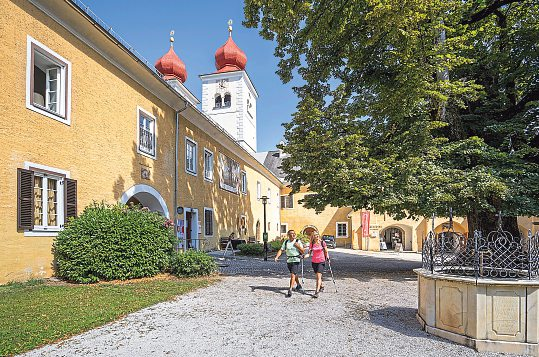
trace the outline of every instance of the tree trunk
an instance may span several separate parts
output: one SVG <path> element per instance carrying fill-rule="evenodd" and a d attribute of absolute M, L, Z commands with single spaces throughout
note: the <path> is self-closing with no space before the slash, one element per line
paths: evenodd
<path fill-rule="evenodd" d="M 498 229 L 498 215 L 493 213 L 487 212 L 482 212 L 472 211 L 467 215 L 468 225 L 469 237 L 473 237 L 473 235 L 475 230 L 480 230 L 485 237 L 489 232 L 494 231 Z M 518 228 L 517 217 L 513 216 L 502 216 L 502 228 L 503 230 L 511 233 L 514 238 L 520 236 L 519 230 Z"/>

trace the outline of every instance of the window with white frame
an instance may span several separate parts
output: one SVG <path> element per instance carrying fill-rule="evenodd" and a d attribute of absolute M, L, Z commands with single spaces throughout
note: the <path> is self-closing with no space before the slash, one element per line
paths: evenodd
<path fill-rule="evenodd" d="M 17 226 L 19 230 L 25 230 L 25 235 L 48 235 L 44 232 L 56 232 L 63 228 L 64 224 L 69 217 L 75 217 L 77 214 L 77 181 L 70 179 L 68 172 L 50 167 L 32 163 L 25 163 L 25 168 L 17 168 Z"/>
<path fill-rule="evenodd" d="M 63 177 L 51 175 L 38 172 L 34 172 L 34 230 L 41 230 L 54 229 L 58 230 L 63 222 L 63 196 L 61 200 L 60 198 L 62 191 L 59 184 L 63 183 Z"/>
<path fill-rule="evenodd" d="M 186 159 L 185 168 L 188 173 L 195 175 L 197 174 L 197 143 L 194 141 L 186 137 Z"/>
<path fill-rule="evenodd" d="M 336 237 L 339 238 L 343 238 L 348 237 L 348 223 L 346 222 L 337 222 L 336 225 Z"/>
<path fill-rule="evenodd" d="M 209 151 L 208 149 L 204 149 L 204 179 L 208 181 L 213 181 L 213 177 L 214 157 L 213 152 Z"/>
<path fill-rule="evenodd" d="M 71 63 L 47 47 L 28 35 L 27 40 L 27 108 L 45 115 L 59 121 L 70 124 L 70 79 Z"/>
<path fill-rule="evenodd" d="M 204 208 L 204 236 L 209 237 L 213 236 L 214 232 L 213 225 L 213 209 L 209 208 Z"/>
<path fill-rule="evenodd" d="M 153 158 L 155 158 L 156 154 L 156 122 L 155 117 L 148 112 L 139 107 L 137 111 L 138 113 L 138 152 L 144 154 Z"/>
<path fill-rule="evenodd" d="M 281 228 L 280 231 L 281 234 L 286 234 L 288 231 L 288 224 L 284 223 L 281 223 L 280 228 Z"/>
<path fill-rule="evenodd" d="M 282 195 L 281 197 L 280 195 L 281 207 L 282 208 L 293 208 L 294 206 L 294 200 L 293 195 Z"/>
<path fill-rule="evenodd" d="M 257 199 L 260 200 L 262 195 L 261 190 L 262 192 L 261 185 L 261 184 L 258 180 L 257 183 Z"/>
<path fill-rule="evenodd" d="M 271 202 L 271 188 L 268 188 L 267 191 L 267 198 L 268 196 L 267 204 L 270 204 Z"/>
<path fill-rule="evenodd" d="M 240 175 L 241 181 L 241 191 L 243 194 L 247 194 L 247 179 L 246 172 L 242 171 L 241 171 Z"/>

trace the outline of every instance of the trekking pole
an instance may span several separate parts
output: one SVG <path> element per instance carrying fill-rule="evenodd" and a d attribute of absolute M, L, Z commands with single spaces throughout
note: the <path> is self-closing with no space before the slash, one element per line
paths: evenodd
<path fill-rule="evenodd" d="M 332 260 L 328 259 L 328 263 L 331 276 L 332 280 L 333 281 L 336 293 L 337 293 L 337 289 L 333 273 L 331 266 L 331 261 Z"/>
<path fill-rule="evenodd" d="M 301 261 L 301 280 L 302 288 L 304 288 L 304 257 L 302 256 L 300 257 Z"/>

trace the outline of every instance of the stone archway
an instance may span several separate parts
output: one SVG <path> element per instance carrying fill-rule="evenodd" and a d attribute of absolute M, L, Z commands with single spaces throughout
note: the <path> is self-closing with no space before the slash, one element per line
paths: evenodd
<path fill-rule="evenodd" d="M 314 232 L 319 232 L 317 228 L 313 225 L 308 225 L 304 227 L 303 227 L 301 231 L 301 233 L 309 237 Z"/>
<path fill-rule="evenodd" d="M 121 196 L 120 201 L 125 204 L 129 202 L 142 205 L 143 207 L 147 207 L 150 211 L 157 212 L 168 218 L 170 218 L 169 210 L 168 209 L 166 203 L 163 198 L 156 189 L 150 186 L 142 184 L 138 184 L 131 187 Z"/>
<path fill-rule="evenodd" d="M 404 248 L 405 237 L 405 233 L 403 229 L 397 226 L 391 226 L 383 229 L 380 233 L 380 239 L 386 243 L 387 249 L 394 249 L 396 243 L 402 243 Z"/>

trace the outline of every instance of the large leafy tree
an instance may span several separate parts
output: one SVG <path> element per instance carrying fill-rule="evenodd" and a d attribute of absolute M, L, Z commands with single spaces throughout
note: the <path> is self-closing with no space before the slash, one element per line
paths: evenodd
<path fill-rule="evenodd" d="M 283 148 L 290 155 L 282 164 L 294 190 L 305 184 L 317 194 L 306 198 L 306 206 L 322 211 L 326 205 L 368 208 L 398 216 L 445 215 L 451 206 L 455 214 L 468 216 L 470 229 L 494 227 L 495 212 L 502 211 L 508 218 L 505 227 L 517 232 L 516 215 L 539 215 L 539 3 L 535 0 L 327 0 L 303 1 L 281 0 L 245 0 L 245 26 L 258 27 L 263 38 L 276 41 L 275 53 L 280 59 L 278 74 L 285 83 L 299 75 L 303 84 L 295 88 L 300 101 L 291 122 L 284 124 L 286 143 Z"/>

